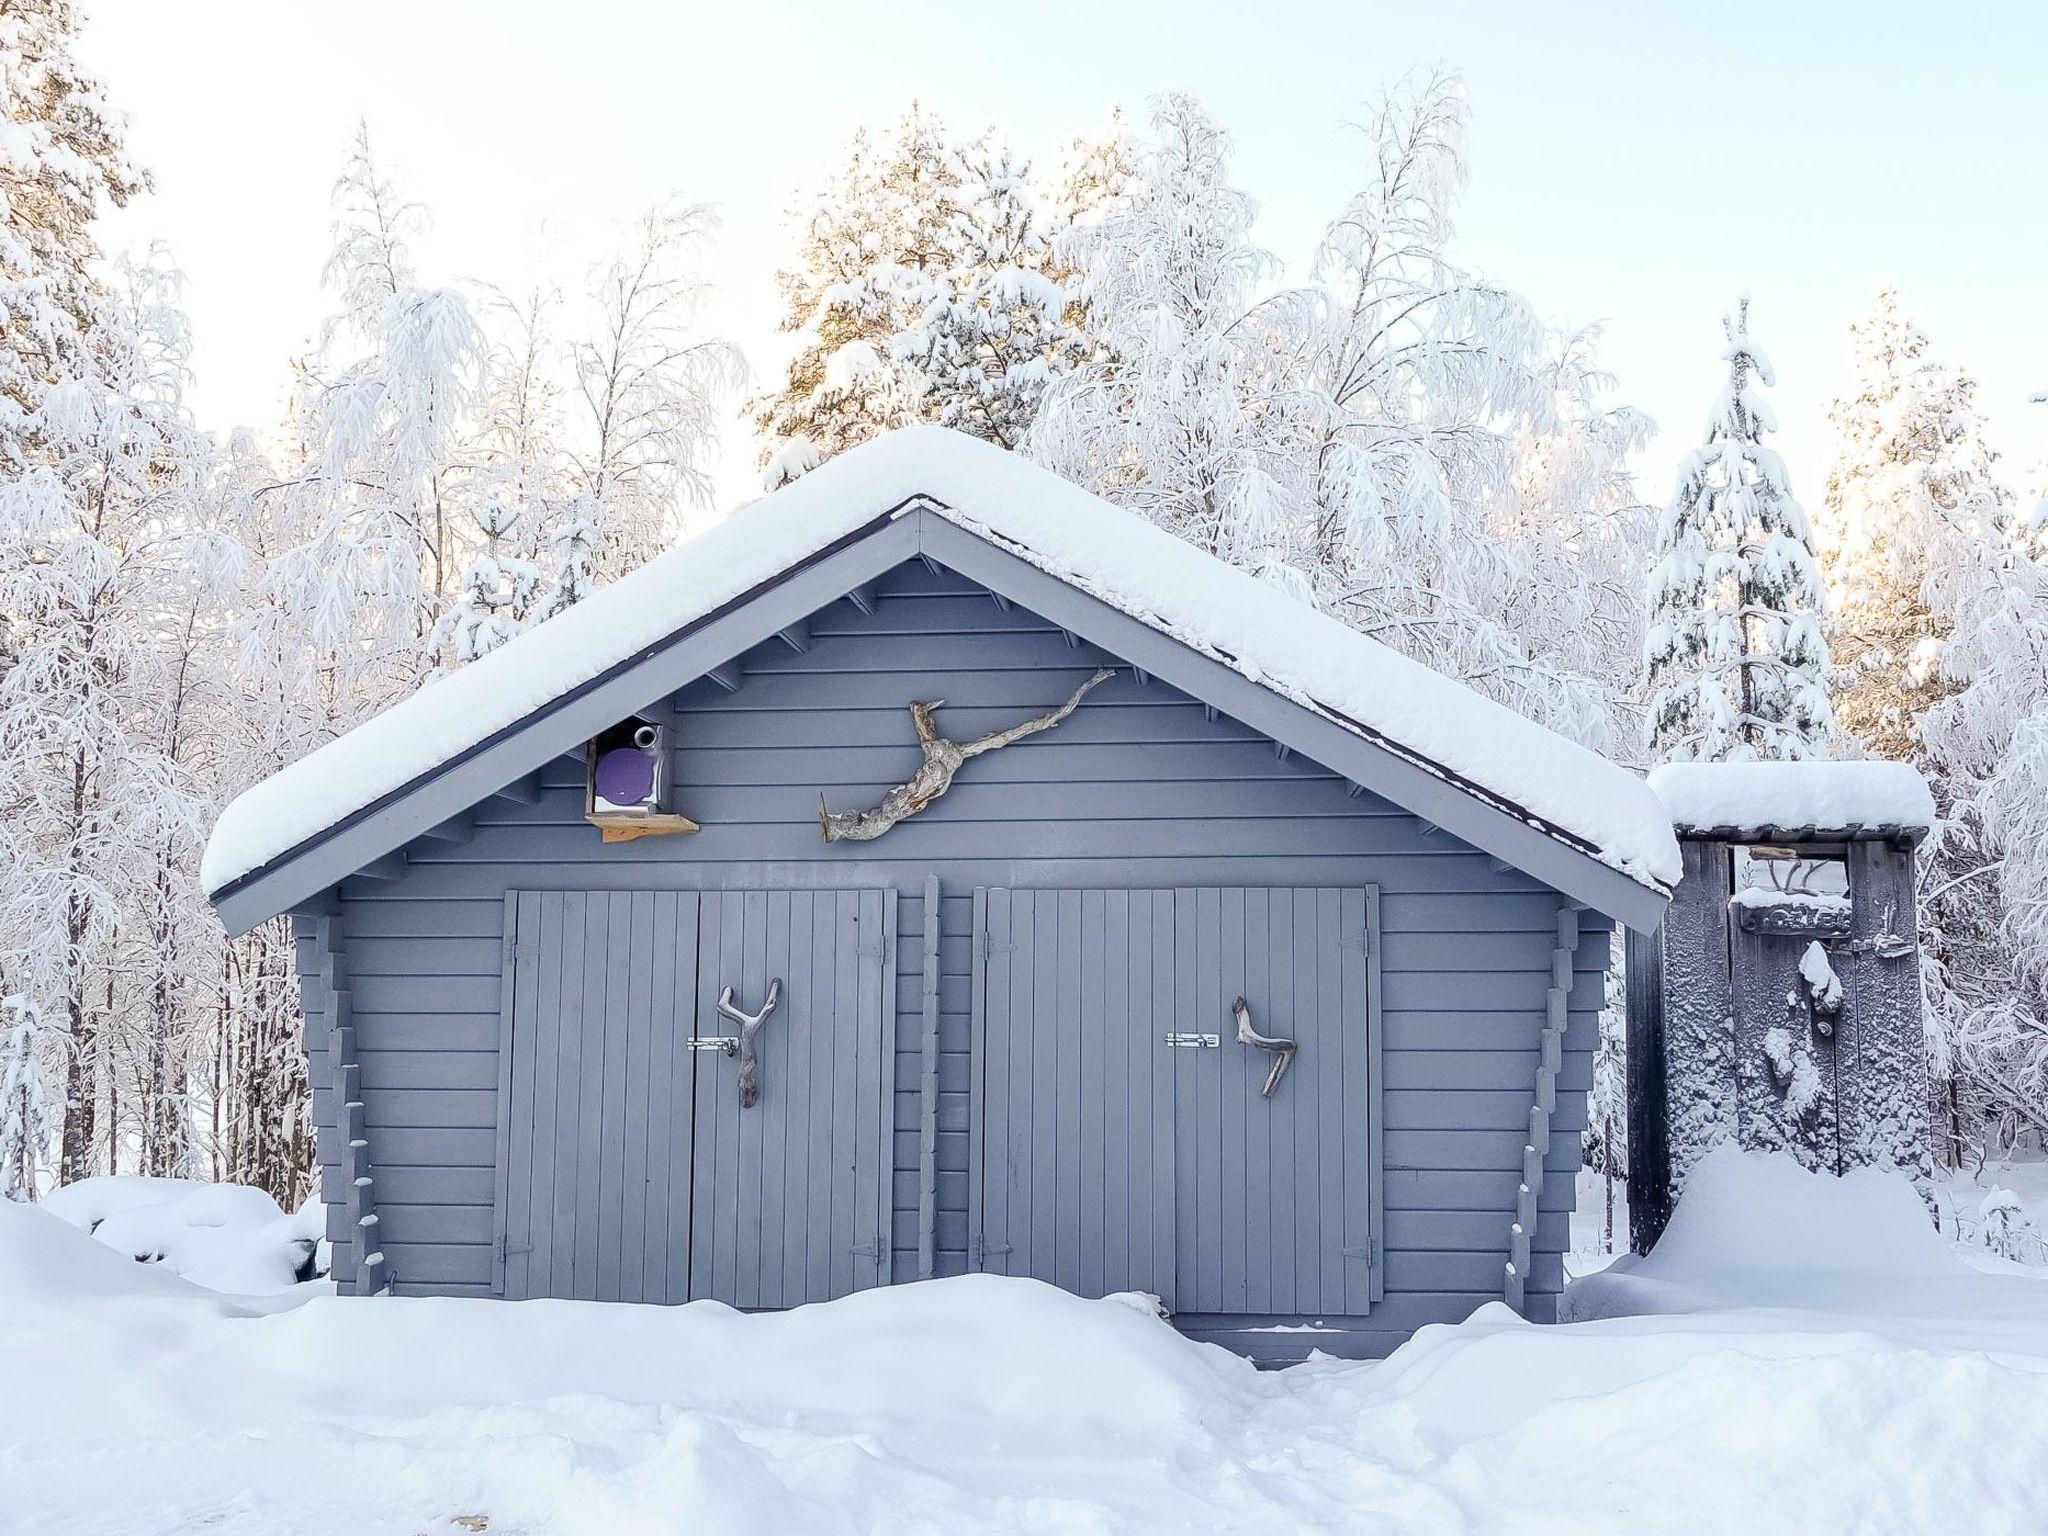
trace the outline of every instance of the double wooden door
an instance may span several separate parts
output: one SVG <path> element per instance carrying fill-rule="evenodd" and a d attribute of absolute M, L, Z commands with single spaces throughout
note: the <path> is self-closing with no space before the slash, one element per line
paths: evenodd
<path fill-rule="evenodd" d="M 975 893 L 976 1118 L 970 1129 L 970 1260 L 993 1272 L 1033 1276 L 1085 1295 L 1148 1291 L 1180 1313 L 1361 1315 L 1369 1309 L 1372 1285 L 1369 1165 L 1368 892 L 1354 888 L 1187 888 L 1168 890 L 986 890 Z M 1243 997 L 1254 1033 L 1293 1041 L 1297 1051 L 1269 1097 L 1264 1091 L 1276 1053 L 1238 1040 L 1232 1004 Z"/>
<path fill-rule="evenodd" d="M 515 892 L 508 895 L 505 1023 L 500 1095 L 498 1272 L 502 1295 L 658 1302 L 713 1298 L 740 1307 L 786 1307 L 887 1281 L 895 905 L 887 891 L 751 891 Z M 742 1103 L 738 1025 L 718 1006 L 727 987 L 732 1010 L 758 1014 L 776 982 L 780 996 L 754 1037 L 759 1092 L 751 1106 Z"/>

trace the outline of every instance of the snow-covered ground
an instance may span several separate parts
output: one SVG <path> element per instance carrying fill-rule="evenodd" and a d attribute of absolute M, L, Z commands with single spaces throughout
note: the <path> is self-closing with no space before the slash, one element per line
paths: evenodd
<path fill-rule="evenodd" d="M 137 1264 L 41 1210 L 0 1205 L 0 1529 L 25 1532 L 497 1533 L 1198 1532 L 2040 1532 L 2048 1516 L 2048 1283 L 2013 1266 L 1973 1269 L 1927 1226 L 1910 1191 L 1871 1179 L 1831 1184 L 1770 1161 L 1729 1159 L 1712 1174 L 1720 1195 L 1688 1203 L 1655 1261 L 1618 1264 L 1574 1289 L 1574 1306 L 1599 1320 L 1539 1328 L 1492 1305 L 1461 1326 L 1428 1329 L 1383 1364 L 1319 1362 L 1263 1376 L 1221 1350 L 1185 1342 L 1136 1299 L 1083 1301 L 1031 1282 L 978 1276 L 883 1290 L 785 1314 L 747 1317 L 711 1303 L 678 1308 L 335 1297 L 319 1286 L 254 1300 L 205 1293 L 156 1264 Z"/>

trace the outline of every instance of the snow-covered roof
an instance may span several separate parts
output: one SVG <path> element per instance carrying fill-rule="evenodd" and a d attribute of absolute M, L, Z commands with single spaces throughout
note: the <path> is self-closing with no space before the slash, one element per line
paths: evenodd
<path fill-rule="evenodd" d="M 1022 459 L 964 435 L 937 428 L 910 428 L 850 450 L 493 652 L 425 688 L 244 793 L 220 817 L 202 862 L 202 883 L 216 894 L 636 655 L 891 512 L 919 507 L 1009 549 L 1052 575 L 1281 694 L 1486 795 L 1646 886 L 1671 885 L 1681 872 L 1678 851 L 1663 806 L 1636 775 L 1376 642 L 1314 608 Z"/>
<path fill-rule="evenodd" d="M 1930 831 L 1935 813 L 1932 797 L 1921 775 L 1910 764 L 1879 761 L 1672 764 L 1652 770 L 1648 780 L 1679 832 L 1767 832 L 1836 835 L 1883 832 L 1914 836 Z"/>

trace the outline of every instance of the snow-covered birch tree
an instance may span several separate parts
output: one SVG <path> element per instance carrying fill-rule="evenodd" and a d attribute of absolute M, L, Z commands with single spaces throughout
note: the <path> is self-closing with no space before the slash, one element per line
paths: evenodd
<path fill-rule="evenodd" d="M 593 555 L 602 580 L 626 572 L 680 536 L 685 512 L 707 505 L 721 409 L 744 378 L 744 366 L 733 346 L 699 329 L 708 289 L 696 262 L 717 228 L 711 211 L 700 205 L 668 204 L 639 219 L 624 247 L 592 275 L 593 327 L 572 350 L 573 394 L 580 419 L 570 443 L 566 478 L 576 503 L 569 518 L 574 533 L 557 538 L 552 586 L 542 616 L 578 599 Z"/>
<path fill-rule="evenodd" d="M 1723 322 L 1728 379 L 1710 410 L 1705 442 L 1682 463 L 1677 489 L 1659 524 L 1655 564 L 1650 574 L 1647 661 L 1651 751 L 1660 761 L 1805 759 L 1830 756 L 1833 719 L 1828 698 L 1828 655 L 1820 625 L 1823 594 L 1806 516 L 1792 496 L 1781 457 L 1763 441 L 1777 423 L 1760 390 L 1775 383 L 1769 359 L 1750 334 L 1747 296 Z"/>

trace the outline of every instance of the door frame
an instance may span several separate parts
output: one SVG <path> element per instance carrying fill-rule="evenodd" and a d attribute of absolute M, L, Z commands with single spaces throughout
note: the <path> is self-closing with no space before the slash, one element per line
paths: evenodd
<path fill-rule="evenodd" d="M 988 891 L 997 887 L 1015 891 L 1091 889 L 1191 891 L 1206 888 L 1206 883 L 1151 887 L 999 886 L 993 882 L 972 889 L 971 949 L 967 1247 L 966 1266 L 970 1273 L 987 1270 L 984 1189 L 987 1165 L 984 1144 L 987 1127 L 987 1012 L 985 994 L 988 977 Z M 1384 1153 L 1381 887 L 1376 883 L 1362 882 L 1341 887 L 1365 892 L 1364 975 L 1366 990 L 1366 1166 L 1368 1239 L 1369 1245 L 1367 1288 L 1369 1305 L 1379 1305 L 1385 1298 L 1385 1157 Z M 1242 889 L 1279 889 L 1272 881 L 1243 884 Z"/>

